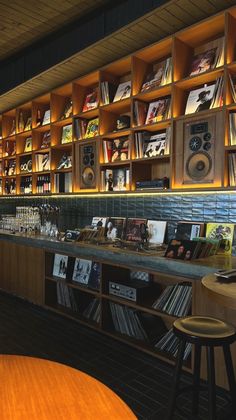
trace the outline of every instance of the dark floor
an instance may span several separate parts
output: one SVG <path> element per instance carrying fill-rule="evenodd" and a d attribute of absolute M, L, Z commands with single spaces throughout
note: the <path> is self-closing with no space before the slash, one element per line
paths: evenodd
<path fill-rule="evenodd" d="M 18 298 L 12 297 L 4 293 L 0 293 L 0 339 L 1 353 L 27 355 L 54 360 L 79 369 L 95 377 L 115 391 L 131 408 L 139 419 L 158 420 L 165 419 L 172 379 L 173 368 L 158 360 L 110 338 L 86 328 L 75 322 L 33 305 Z M 175 420 L 191 420 L 189 398 L 186 394 L 179 398 L 179 404 L 186 414 L 179 414 L 175 416 Z M 207 405 L 207 393 L 201 397 L 199 419 L 208 420 Z M 226 403 L 223 397 L 218 397 L 219 418 L 230 420 L 225 408 Z M 184 382 L 188 383 L 190 378 L 185 373 Z"/>

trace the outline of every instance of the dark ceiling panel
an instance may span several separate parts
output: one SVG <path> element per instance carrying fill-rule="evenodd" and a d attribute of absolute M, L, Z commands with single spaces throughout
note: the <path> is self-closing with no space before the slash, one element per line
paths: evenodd
<path fill-rule="evenodd" d="M 25 51 L 25 54 L 1 64 L 0 69 L 0 76 L 2 91 L 0 105 L 0 112 L 14 107 L 32 98 L 40 95 L 58 86 L 66 83 L 104 65 L 161 39 L 179 30 L 212 14 L 212 9 L 216 12 L 236 4 L 235 0 L 202 0 L 204 6 L 199 7 L 199 0 L 171 0 L 167 1 L 149 0 L 113 0 L 111 4 L 108 0 L 106 8 L 94 11 L 82 19 L 83 25 L 72 25 L 68 28 L 57 33 L 57 37 L 51 36 L 47 38 L 47 42 L 41 41 Z M 118 21 L 120 26 L 122 14 L 125 22 L 131 18 L 131 9 L 133 9 L 133 16 L 137 16 L 137 11 L 142 14 L 139 18 L 115 30 Z M 144 14 L 143 7 L 149 7 L 149 12 Z M 67 0 L 72 4 L 76 3 L 76 0 Z M 110 30 L 114 27 L 113 31 L 104 37 Z M 93 24 L 88 26 L 89 18 Z M 130 11 L 125 12 L 128 5 Z"/>

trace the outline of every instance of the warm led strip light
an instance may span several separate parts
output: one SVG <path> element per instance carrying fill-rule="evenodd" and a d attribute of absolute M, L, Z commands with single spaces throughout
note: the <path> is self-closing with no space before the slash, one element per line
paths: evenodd
<path fill-rule="evenodd" d="M 85 193 L 87 194 L 80 193 L 64 195 L 59 194 L 39 195 L 35 194 L 30 196 L 24 195 L 17 195 L 11 196 L 7 195 L 5 196 L 1 196 L 0 199 L 28 199 L 32 200 L 36 198 L 38 199 L 40 198 L 43 200 L 49 198 L 51 199 L 56 198 L 64 199 L 75 198 L 90 198 L 123 197 L 137 197 L 150 196 L 183 195 L 221 195 L 236 194 L 236 190 L 227 190 L 221 191 L 217 190 L 201 191 L 163 191 L 158 192 L 142 192 L 138 193 L 136 192 L 118 193 L 112 194 L 114 193 Z"/>

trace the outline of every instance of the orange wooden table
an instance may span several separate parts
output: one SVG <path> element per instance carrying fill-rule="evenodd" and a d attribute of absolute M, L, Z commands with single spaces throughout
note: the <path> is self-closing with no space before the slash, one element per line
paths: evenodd
<path fill-rule="evenodd" d="M 236 310 L 236 283 L 235 281 L 231 282 L 223 281 L 213 274 L 210 274 L 204 277 L 203 276 L 202 283 L 204 287 L 205 287 L 209 297 L 219 304 L 228 308 Z"/>
<path fill-rule="evenodd" d="M 70 420 L 79 419 L 84 420 L 88 419 L 95 420 L 136 419 L 136 417 L 125 403 L 112 391 L 107 387 L 95 379 L 80 371 L 58 363 L 47 360 L 24 356 L 6 355 L 0 355 L 0 420 Z"/>

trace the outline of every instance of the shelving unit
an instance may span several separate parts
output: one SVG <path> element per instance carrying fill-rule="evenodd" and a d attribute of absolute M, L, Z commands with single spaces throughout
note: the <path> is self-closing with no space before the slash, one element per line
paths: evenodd
<path fill-rule="evenodd" d="M 186 283 L 186 278 L 176 277 L 162 273 L 158 274 L 148 273 L 149 283 L 139 283 L 144 286 L 137 301 L 121 297 L 110 293 L 109 282 L 130 284 L 131 277 L 135 277 L 135 273 L 127 266 L 119 266 L 119 271 L 112 264 L 95 262 L 100 265 L 100 279 L 96 289 L 73 280 L 73 272 L 77 259 L 70 254 L 67 261 L 67 271 L 66 278 L 61 278 L 53 275 L 55 264 L 54 259 L 56 254 L 48 251 L 45 255 L 45 292 L 44 305 L 52 310 L 79 321 L 108 335 L 170 362 L 174 362 L 174 356 L 169 352 L 157 349 L 156 345 L 159 341 L 171 328 L 173 322 L 178 316 L 154 308 L 153 304 L 163 293 L 166 287 Z M 188 280 L 188 286 L 195 295 L 195 281 Z M 191 356 L 186 359 L 186 367 L 191 370 Z M 194 306 L 190 302 L 187 313 L 194 313 Z M 178 298 L 177 293 L 172 299 L 172 303 L 178 304 Z M 64 255 L 58 254 L 57 258 Z"/>
<path fill-rule="evenodd" d="M 104 182 L 101 172 L 111 167 L 110 162 L 104 162 L 103 149 L 103 141 L 109 139 L 113 141 L 123 136 L 130 136 L 130 159 L 125 163 L 130 170 L 129 180 L 125 191 L 136 192 L 136 182 L 168 177 L 171 190 L 222 189 L 234 187 L 232 179 L 236 175 L 229 172 L 229 160 L 236 147 L 230 143 L 230 135 L 229 114 L 236 111 L 236 106 L 231 92 L 230 77 L 236 76 L 236 47 L 235 36 L 236 8 L 233 7 L 179 32 L 87 75 L 81 77 L 31 101 L 3 113 L 1 117 L 2 135 L 2 169 L 1 178 L 3 195 L 22 194 L 23 190 L 21 186 L 23 178 L 30 176 L 32 180 L 32 194 L 39 193 L 37 186 L 39 177 L 45 173 L 50 183 L 47 193 L 75 193 L 104 192 Z M 207 165 L 213 165 L 214 169 L 210 179 L 185 179 L 184 167 L 188 158 L 185 152 L 187 141 L 185 131 L 185 126 L 207 122 L 213 115 L 216 120 L 220 117 L 220 133 L 217 128 L 217 139 L 214 144 L 214 153 L 208 155 Z M 136 159 L 135 134 L 144 131 L 151 135 L 165 131 L 170 126 L 171 132 L 169 152 L 151 159 L 147 158 Z M 185 108 L 189 93 L 196 89 L 212 86 L 220 76 L 223 81 L 222 101 L 214 108 L 185 115 Z M 170 64 L 170 75 L 165 83 L 160 83 L 150 89 L 141 89 L 147 77 L 155 66 L 168 60 Z M 145 124 L 149 104 L 167 97 L 171 98 L 170 113 L 165 119 L 156 119 L 151 124 Z M 216 54 L 215 63 L 204 70 L 193 71 L 192 66 L 195 59 L 211 50 Z M 118 85 L 129 81 L 131 85 L 130 95 L 124 99 L 112 102 Z M 38 171 L 36 167 L 36 155 L 47 152 L 50 156 L 50 167 L 45 171 Z M 67 125 L 72 125 L 72 140 L 66 144 L 61 144 L 62 131 Z M 93 165 L 85 162 L 87 158 L 83 144 L 93 145 L 93 154 L 97 156 Z M 28 174 L 21 171 L 21 164 L 26 161 L 26 155 L 32 160 L 32 172 Z M 42 139 L 48 131 L 52 135 L 47 150 L 41 150 Z M 122 129 L 117 129 L 117 120 L 124 116 L 130 118 L 130 123 Z M 60 161 L 65 154 L 71 158 L 71 166 L 58 168 Z M 10 176 L 4 169 L 15 158 L 16 173 Z M 24 147 L 26 140 L 32 136 L 32 152 L 28 154 Z M 145 115 L 137 122 L 137 104 L 141 104 Z M 124 162 L 112 163 L 112 169 L 123 167 Z M 43 121 L 46 112 L 51 112 L 46 125 Z M 89 95 L 93 96 L 94 91 L 96 99 L 89 104 Z M 93 126 L 91 121 L 98 119 L 98 127 Z M 67 181 L 63 181 L 64 173 L 69 173 Z M 11 183 L 16 187 L 8 188 Z"/>

